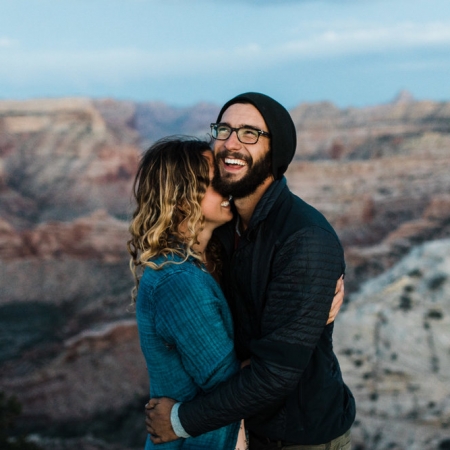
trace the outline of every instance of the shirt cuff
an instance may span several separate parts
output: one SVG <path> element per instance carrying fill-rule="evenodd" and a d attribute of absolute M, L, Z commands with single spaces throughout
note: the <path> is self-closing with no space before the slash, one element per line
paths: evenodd
<path fill-rule="evenodd" d="M 177 402 L 172 408 L 170 418 L 172 427 L 174 432 L 178 437 L 183 438 L 187 438 L 191 437 L 184 429 L 179 418 L 178 411 L 179 408 L 181 404 L 181 402 Z"/>

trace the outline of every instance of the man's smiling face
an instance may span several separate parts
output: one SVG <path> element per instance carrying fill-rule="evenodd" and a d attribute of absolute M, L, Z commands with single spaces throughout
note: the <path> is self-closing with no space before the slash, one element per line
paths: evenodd
<path fill-rule="evenodd" d="M 239 141 L 236 132 L 232 132 L 227 141 L 215 140 L 213 149 L 216 163 L 213 185 L 215 189 L 223 195 L 231 195 L 235 198 L 243 198 L 253 193 L 271 174 L 270 139 L 265 136 L 260 136 L 257 144 L 244 144 Z M 263 118 L 259 111 L 251 104 L 236 103 L 227 108 L 220 121 L 234 128 L 248 126 L 268 132 L 269 131 Z"/>

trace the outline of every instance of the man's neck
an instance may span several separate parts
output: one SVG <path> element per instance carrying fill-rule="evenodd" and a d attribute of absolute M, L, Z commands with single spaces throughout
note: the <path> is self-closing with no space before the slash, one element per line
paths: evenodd
<path fill-rule="evenodd" d="M 241 230 L 244 231 L 247 229 L 256 206 L 266 191 L 275 179 L 271 176 L 266 179 L 252 194 L 246 197 L 234 200 L 235 207 L 240 218 Z"/>

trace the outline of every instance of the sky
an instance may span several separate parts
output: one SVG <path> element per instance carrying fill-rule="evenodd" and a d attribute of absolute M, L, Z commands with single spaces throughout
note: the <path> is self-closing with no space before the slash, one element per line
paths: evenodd
<path fill-rule="evenodd" d="M 170 105 L 183 107 L 202 102 L 221 104 L 239 93 L 250 91 L 262 92 L 275 98 L 288 108 L 307 102 L 329 101 L 342 108 L 368 106 L 392 101 L 401 90 L 407 90 L 418 100 L 450 101 L 450 0 L 99 0 L 0 0 L 0 99 L 18 99 L 84 96 L 139 101 L 161 101 Z"/>

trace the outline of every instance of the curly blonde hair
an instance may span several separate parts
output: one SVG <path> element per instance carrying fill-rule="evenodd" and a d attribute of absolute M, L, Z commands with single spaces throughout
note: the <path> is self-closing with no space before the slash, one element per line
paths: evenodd
<path fill-rule="evenodd" d="M 190 256 L 201 263 L 203 258 L 193 248 L 204 223 L 204 219 L 201 209 L 201 202 L 210 183 L 208 161 L 203 154 L 207 151 L 211 151 L 209 143 L 198 139 L 178 136 L 161 139 L 152 145 L 143 155 L 133 184 L 133 194 L 137 204 L 129 228 L 132 237 L 126 243 L 131 256 L 130 265 L 135 281 L 135 286 L 132 292 L 132 298 L 135 303 L 140 277 L 144 268 L 147 266 L 157 270 L 169 263 L 176 263 L 170 258 L 158 265 L 153 261 L 154 257 L 179 255 L 184 263 Z M 184 233 L 180 233 L 180 226 L 183 222 Z"/>

